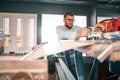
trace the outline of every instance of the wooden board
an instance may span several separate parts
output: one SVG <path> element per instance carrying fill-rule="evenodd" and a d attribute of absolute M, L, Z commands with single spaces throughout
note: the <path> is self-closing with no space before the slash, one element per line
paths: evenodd
<path fill-rule="evenodd" d="M 27 54 L 30 55 L 21 59 L 27 60 L 31 60 L 38 59 L 40 57 L 49 56 L 47 55 L 56 54 L 67 50 L 72 49 L 79 47 L 83 47 L 88 46 L 94 44 L 94 42 L 85 41 L 81 42 L 83 41 L 64 41 L 66 42 L 61 42 L 52 44 L 48 44 L 41 46 L 35 51 L 32 53 L 29 54 L 31 55 Z"/>
<path fill-rule="evenodd" d="M 38 45 L 36 49 L 35 47 L 35 50 L 32 51 L 23 57 L 21 58 L 9 56 L 5 57 L 0 57 L 0 60 L 33 60 L 37 59 L 41 57 L 43 57 L 54 54 L 59 54 L 57 53 L 63 52 L 70 49 L 76 49 L 84 53 L 85 53 L 90 56 L 93 57 L 97 58 L 99 55 L 100 54 L 110 45 L 114 46 L 113 47 L 113 51 L 110 57 L 110 60 L 116 61 L 116 60 L 120 61 L 119 55 L 120 49 L 120 41 L 114 41 L 110 44 L 108 44 L 104 41 L 64 41 L 66 42 L 61 42 L 52 44 Z"/>
<path fill-rule="evenodd" d="M 109 58 L 111 61 L 120 61 L 120 51 L 116 51 L 112 53 Z"/>
<path fill-rule="evenodd" d="M 21 71 L 20 72 L 24 71 L 22 72 L 45 72 L 46 73 L 48 68 L 47 64 L 48 66 L 47 60 L 37 60 L 31 61 L 33 60 L 29 61 L 25 60 L 27 61 L 18 61 L 14 60 L 16 61 L 12 60 L 13 61 L 7 60 L 1 60 L 0 63 L 0 65 L 3 65 L 1 66 L 0 67 L 0 73 L 11 72 L 12 73 L 13 71 L 13 73 Z"/>
<path fill-rule="evenodd" d="M 24 61 L 10 60 L 0 60 L 0 66 L 1 64 L 0 69 L 0 80 L 48 80 L 48 64 L 47 60 L 38 60 Z"/>
<path fill-rule="evenodd" d="M 19 56 L 0 56 L 0 60 L 20 60 L 22 58 Z"/>
<path fill-rule="evenodd" d="M 107 56 L 106 55 L 110 56 L 110 60 L 112 60 L 112 61 L 120 61 L 120 45 L 119 44 L 120 44 L 120 41 L 114 41 L 111 44 L 107 44 L 107 43 L 100 43 L 100 44 L 89 45 L 91 46 L 81 47 L 81 48 L 77 48 L 77 50 L 84 52 L 84 53 L 86 53 L 88 56 L 94 57 L 94 58 L 98 58 L 100 56 L 100 54 L 102 54 L 110 45 L 112 45 L 112 52 L 110 51 L 110 53 L 109 52 L 106 52 L 106 55 L 105 55 L 107 59 Z M 108 55 L 109 54 L 109 55 Z"/>

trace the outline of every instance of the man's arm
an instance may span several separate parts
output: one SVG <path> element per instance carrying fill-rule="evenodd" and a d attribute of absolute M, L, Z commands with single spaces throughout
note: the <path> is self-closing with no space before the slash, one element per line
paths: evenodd
<path fill-rule="evenodd" d="M 103 32 L 105 28 L 104 27 L 101 23 L 99 23 L 95 25 L 94 30 L 94 31 L 99 32 L 97 31 L 102 31 Z"/>
<path fill-rule="evenodd" d="M 80 29 L 77 31 L 63 31 L 62 28 L 58 27 L 56 29 L 57 36 L 58 34 L 58 39 L 60 40 L 64 39 L 65 41 L 66 39 L 75 40 L 79 38 L 84 36 L 88 36 L 88 29 L 86 28 Z"/>

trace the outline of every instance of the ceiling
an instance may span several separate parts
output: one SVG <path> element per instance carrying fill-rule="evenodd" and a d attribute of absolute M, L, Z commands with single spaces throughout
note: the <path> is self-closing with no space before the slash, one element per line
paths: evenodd
<path fill-rule="evenodd" d="M 99 7 L 106 7 L 111 8 L 112 7 L 116 8 L 120 8 L 120 0 L 5 0 L 3 1 L 17 2 L 29 2 L 42 3 L 49 3 L 62 4 L 73 4 L 86 5 L 92 5 L 90 6 L 94 5 L 97 5 Z"/>
<path fill-rule="evenodd" d="M 111 8 L 120 8 L 120 0 L 97 0 L 98 4 L 98 7 L 102 7 Z"/>

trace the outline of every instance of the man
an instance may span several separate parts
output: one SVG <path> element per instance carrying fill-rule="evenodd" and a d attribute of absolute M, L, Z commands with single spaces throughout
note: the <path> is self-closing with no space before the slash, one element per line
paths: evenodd
<path fill-rule="evenodd" d="M 73 25 L 74 21 L 74 15 L 71 13 L 67 13 L 64 15 L 64 19 L 63 22 L 64 20 L 64 25 L 57 26 L 56 30 L 58 37 L 59 40 L 79 40 L 80 37 L 88 36 L 88 32 L 87 28 L 83 28 L 82 30 L 82 28 L 75 25 Z M 80 57 L 81 56 L 83 55 L 81 54 L 77 51 L 75 51 L 72 49 L 73 50 L 69 50 L 64 52 L 65 58 L 66 63 L 69 69 L 73 74 L 75 77 L 75 73 L 72 67 L 71 61 L 70 58 L 70 54 L 75 53 L 79 54 L 77 53 L 79 53 Z M 80 63 L 81 63 L 80 67 L 83 67 L 82 57 L 80 59 Z M 83 71 L 81 71 L 81 74 L 85 73 L 84 72 L 84 69 L 82 69 Z"/>
<path fill-rule="evenodd" d="M 64 20 L 64 25 L 57 26 L 56 30 L 58 37 L 59 40 L 79 40 L 79 38 L 84 36 L 88 36 L 88 32 L 87 28 L 83 28 L 82 30 L 82 28 L 75 25 L 73 25 L 74 21 L 74 15 L 71 13 L 67 13 L 64 15 L 64 19 L 63 22 Z"/>

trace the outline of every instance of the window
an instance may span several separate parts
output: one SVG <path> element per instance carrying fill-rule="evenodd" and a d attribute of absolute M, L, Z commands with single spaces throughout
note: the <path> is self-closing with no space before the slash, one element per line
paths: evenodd
<path fill-rule="evenodd" d="M 34 46 L 34 34 L 35 36 L 34 31 L 35 31 L 34 28 L 34 22 L 35 24 L 34 19 L 29 19 L 29 28 L 30 26 L 29 31 L 29 35 L 30 33 L 29 38 L 29 45 L 27 46 L 32 47 Z"/>
<path fill-rule="evenodd" d="M 19 18 L 17 20 L 17 37 L 16 44 L 17 42 L 17 47 L 19 47 L 23 46 L 22 31 L 22 20 L 23 19 Z"/>
<path fill-rule="evenodd" d="M 63 22 L 63 15 L 59 15 L 49 14 L 42 14 L 42 41 L 41 39 L 42 42 L 55 43 L 57 41 L 56 26 L 65 24 Z M 87 17 L 85 16 L 75 16 L 75 20 L 74 25 L 76 25 L 82 27 L 86 27 L 87 25 Z"/>
<path fill-rule="evenodd" d="M 4 27 L 5 25 L 4 30 L 4 34 L 9 34 L 9 18 L 4 18 Z"/>
<path fill-rule="evenodd" d="M 4 21 L 3 20 L 4 29 L 4 34 L 9 35 L 9 18 L 5 18 L 3 19 Z M 9 46 L 9 37 L 6 38 L 5 46 Z"/>

